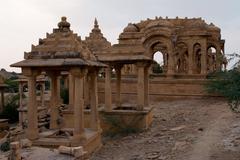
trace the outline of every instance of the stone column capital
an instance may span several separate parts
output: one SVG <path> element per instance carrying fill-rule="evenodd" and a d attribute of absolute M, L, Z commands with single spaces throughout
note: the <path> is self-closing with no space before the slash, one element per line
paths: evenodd
<path fill-rule="evenodd" d="M 61 74 L 60 73 L 59 71 L 48 71 L 47 74 L 48 75 L 51 77 L 55 77 Z"/>
<path fill-rule="evenodd" d="M 116 64 L 113 66 L 115 70 L 121 70 L 123 66 L 123 64 Z"/>
<path fill-rule="evenodd" d="M 29 67 L 25 68 L 22 68 L 22 74 L 27 77 L 35 77 L 41 73 L 39 70 L 36 70 Z"/>
<path fill-rule="evenodd" d="M 141 61 L 143 62 L 139 62 L 135 63 L 135 64 L 137 68 L 144 67 L 150 67 L 151 63 L 146 61 Z"/>
<path fill-rule="evenodd" d="M 86 75 L 88 72 L 89 71 L 85 68 L 72 68 L 70 71 L 70 73 L 74 76 L 78 77 L 82 77 L 86 76 Z"/>

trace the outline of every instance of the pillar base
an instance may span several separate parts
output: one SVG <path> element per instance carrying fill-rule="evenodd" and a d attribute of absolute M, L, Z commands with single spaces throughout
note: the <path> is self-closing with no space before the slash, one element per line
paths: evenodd
<path fill-rule="evenodd" d="M 85 137 L 83 140 L 82 137 L 73 137 L 75 136 L 65 137 L 56 135 L 57 132 L 59 132 L 59 130 L 52 130 L 44 132 L 41 133 L 39 139 L 33 141 L 33 145 L 38 146 L 40 146 L 50 148 L 58 148 L 60 145 L 72 147 L 77 146 L 83 146 L 84 151 L 87 151 L 89 155 L 90 154 L 97 150 L 102 146 L 101 137 L 101 132 L 99 132 L 93 131 L 89 129 L 85 129 L 84 131 Z M 70 129 L 63 129 L 60 131 L 67 131 L 72 134 L 74 130 Z"/>
<path fill-rule="evenodd" d="M 39 134 L 38 130 L 40 129 L 36 128 L 38 129 L 28 130 L 27 128 L 27 133 L 26 134 L 28 139 L 33 140 L 35 140 L 39 138 Z"/>

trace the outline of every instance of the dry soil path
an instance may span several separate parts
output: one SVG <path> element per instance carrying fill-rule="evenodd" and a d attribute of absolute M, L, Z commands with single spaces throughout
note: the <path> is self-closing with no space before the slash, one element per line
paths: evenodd
<path fill-rule="evenodd" d="M 199 99 L 197 100 L 188 100 L 164 101 L 152 105 L 155 107 L 154 112 L 154 120 L 150 129 L 141 133 L 131 135 L 124 137 L 118 137 L 114 139 L 105 138 L 104 145 L 101 149 L 92 156 L 91 160 L 146 160 L 150 159 L 163 160 L 240 160 L 240 116 L 232 113 L 224 100 L 214 99 Z"/>

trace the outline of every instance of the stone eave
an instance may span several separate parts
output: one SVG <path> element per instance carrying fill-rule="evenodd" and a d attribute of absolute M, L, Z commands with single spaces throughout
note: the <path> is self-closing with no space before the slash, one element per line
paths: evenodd
<path fill-rule="evenodd" d="M 132 63 L 130 62 L 146 61 L 152 61 L 152 59 L 146 56 L 142 55 L 119 55 L 105 54 L 107 55 L 102 55 L 98 57 L 98 60 L 104 62 L 127 62 L 125 63 L 129 62 Z"/>
<path fill-rule="evenodd" d="M 64 59 L 28 59 L 15 63 L 9 66 L 14 67 L 75 67 L 73 66 L 80 67 L 106 67 L 106 65 L 100 62 L 88 60 L 84 60 L 79 58 L 68 58 Z"/>

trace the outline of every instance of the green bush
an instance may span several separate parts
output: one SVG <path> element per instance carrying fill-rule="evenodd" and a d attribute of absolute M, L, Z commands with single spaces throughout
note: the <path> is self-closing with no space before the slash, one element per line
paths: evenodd
<path fill-rule="evenodd" d="M 4 106 L 3 111 L 0 115 L 0 118 L 9 119 L 9 123 L 14 123 L 18 121 L 19 116 L 17 108 L 18 108 L 19 96 L 19 94 L 12 96 L 8 98 L 7 104 Z"/>
<path fill-rule="evenodd" d="M 111 137 L 120 136 L 127 136 L 127 135 L 135 133 L 140 132 L 140 129 L 136 127 L 137 124 L 142 117 L 141 116 L 137 116 L 133 118 L 127 122 L 126 123 L 122 117 L 117 117 L 110 115 L 104 115 L 104 119 L 105 123 L 107 123 L 110 127 L 106 133 L 103 135 Z"/>
<path fill-rule="evenodd" d="M 156 62 L 154 62 L 152 68 L 152 72 L 157 74 L 162 73 L 163 73 L 163 69 L 161 65 Z"/>
<path fill-rule="evenodd" d="M 11 142 L 8 141 L 4 142 L 2 145 L 1 143 L 0 149 L 1 151 L 6 152 L 10 150 L 10 143 Z"/>
<path fill-rule="evenodd" d="M 240 112 L 240 71 L 236 69 L 232 69 L 234 70 L 216 72 L 209 75 L 208 76 L 209 82 L 206 86 L 209 93 L 216 93 L 225 97 L 228 101 L 228 103 L 231 109 L 235 112 Z"/>
<path fill-rule="evenodd" d="M 9 85 L 8 86 L 6 89 L 7 92 L 16 93 L 18 92 L 18 87 L 19 89 L 18 85 L 18 81 L 14 81 L 18 78 L 13 77 L 9 79 L 7 79 L 5 80 L 5 84 Z"/>

